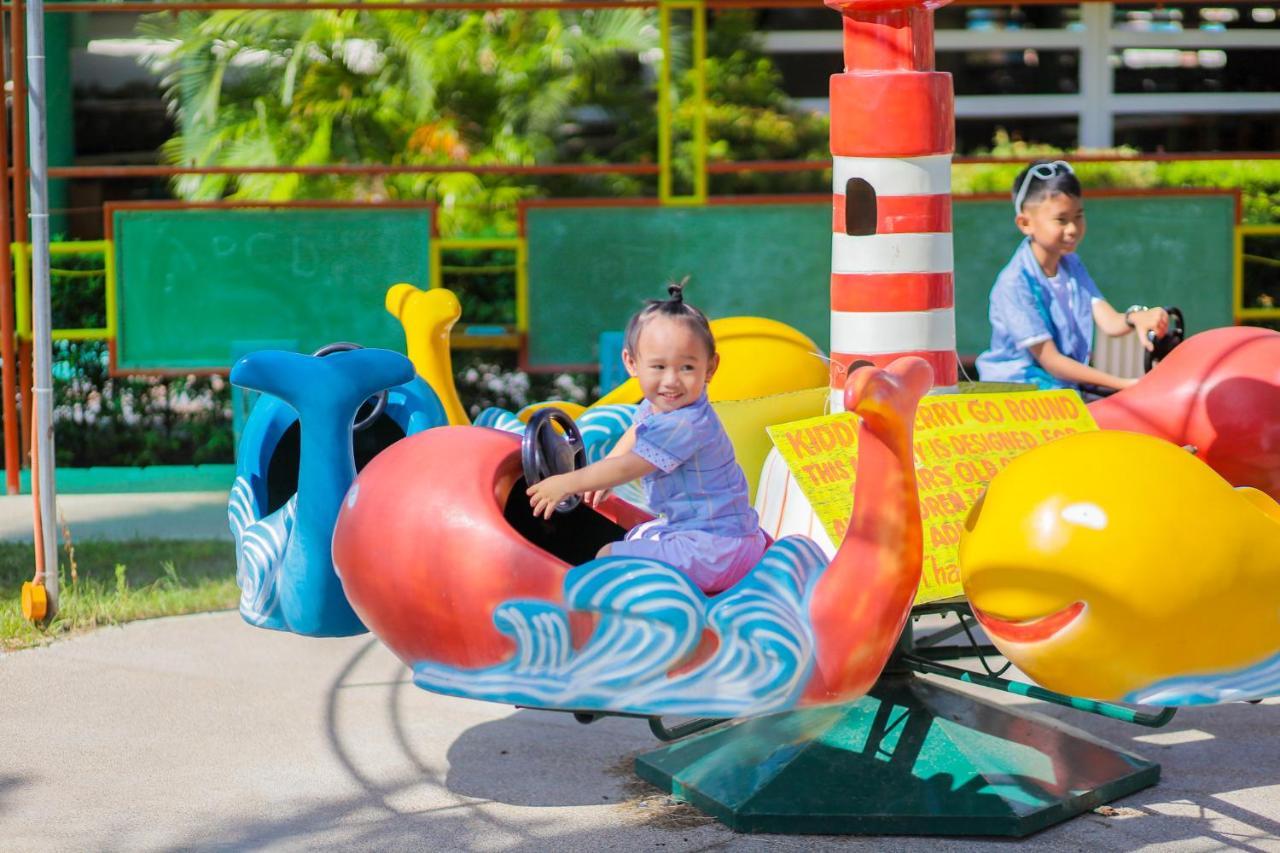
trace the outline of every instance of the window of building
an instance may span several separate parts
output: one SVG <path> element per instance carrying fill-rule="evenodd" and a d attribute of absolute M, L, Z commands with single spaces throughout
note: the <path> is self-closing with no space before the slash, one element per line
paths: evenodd
<path fill-rule="evenodd" d="M 1112 50 L 1110 60 L 1116 93 L 1144 93 L 1167 92 L 1193 93 L 1218 92 L 1280 92 L 1280 60 L 1276 49 L 1254 48 L 1208 48 L 1174 47 L 1162 48 L 1130 47 Z"/>
<path fill-rule="evenodd" d="M 1280 151 L 1280 111 L 1271 114 L 1191 113 L 1116 115 L 1114 119 L 1116 144 L 1134 147 L 1144 151 Z"/>
<path fill-rule="evenodd" d="M 997 50 L 941 51 L 936 58 L 936 70 L 952 73 L 955 95 L 960 96 L 998 93 L 1039 94 L 1074 94 L 1079 92 L 1079 50 L 1069 50 L 1024 48 L 1020 50 Z"/>

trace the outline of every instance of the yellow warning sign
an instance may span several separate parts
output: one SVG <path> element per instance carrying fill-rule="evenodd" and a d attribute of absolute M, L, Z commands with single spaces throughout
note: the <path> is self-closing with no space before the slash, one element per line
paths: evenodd
<path fill-rule="evenodd" d="M 961 594 L 957 559 L 959 539 L 965 515 L 994 475 L 1018 455 L 1064 435 L 1098 429 L 1086 406 L 1074 391 L 1061 390 L 1010 393 L 941 395 L 923 398 L 916 413 L 914 439 L 924 550 L 923 577 L 916 604 Z M 846 412 L 768 427 L 769 434 L 833 542 L 842 542 L 852 509 L 857 457 L 858 417 Z"/>

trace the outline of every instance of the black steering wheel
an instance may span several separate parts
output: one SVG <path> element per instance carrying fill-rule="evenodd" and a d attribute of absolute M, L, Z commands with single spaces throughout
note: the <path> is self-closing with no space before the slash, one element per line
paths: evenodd
<path fill-rule="evenodd" d="M 1169 316 L 1169 322 L 1167 330 L 1164 336 L 1152 340 L 1155 349 L 1144 352 L 1144 372 L 1150 372 L 1153 367 L 1169 354 L 1169 352 L 1185 339 L 1185 324 L 1183 314 L 1178 307 L 1169 306 L 1164 308 Z"/>
<path fill-rule="evenodd" d="M 553 407 L 537 410 L 529 419 L 522 440 L 521 455 L 524 475 L 527 485 L 533 485 L 551 476 L 571 472 L 586 465 L 585 445 L 581 434 L 572 418 L 562 411 Z M 570 512 L 580 504 L 582 495 L 576 494 L 566 498 L 557 505 L 556 511 L 562 513 Z M 553 424 L 558 424 L 563 430 L 563 436 L 556 432 Z"/>
<path fill-rule="evenodd" d="M 371 411 L 363 418 L 354 422 L 352 428 L 354 432 L 362 431 L 370 426 L 385 412 L 389 393 L 385 389 L 369 399 L 374 401 Z M 317 349 L 312 355 L 316 357 L 322 357 L 337 352 L 351 351 L 364 348 L 360 345 L 348 342 L 334 342 Z"/>

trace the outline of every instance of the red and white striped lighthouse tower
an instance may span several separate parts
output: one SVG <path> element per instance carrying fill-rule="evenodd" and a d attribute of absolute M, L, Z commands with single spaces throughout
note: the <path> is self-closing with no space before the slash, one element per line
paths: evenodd
<path fill-rule="evenodd" d="M 951 388 L 957 384 L 950 174 L 954 142 L 954 100 L 950 75 L 933 71 L 933 11 L 948 0 L 825 0 L 844 15 L 844 72 L 830 77 L 831 122 L 830 143 L 834 164 L 831 300 L 831 411 L 843 411 L 843 387 L 850 363 L 862 359 L 883 366 L 904 354 L 923 357 L 933 365 L 937 388 Z M 764 462 L 755 503 L 762 528 L 776 539 L 794 532 L 809 535 L 830 555 L 838 544 L 832 541 L 776 447 Z"/>
<path fill-rule="evenodd" d="M 881 366 L 903 355 L 921 356 L 933 365 L 937 387 L 951 387 L 957 384 L 950 173 L 954 142 L 954 99 L 950 74 L 934 71 L 933 11 L 948 0 L 825 0 L 843 15 L 844 72 L 830 77 L 830 146 L 833 157 L 833 231 L 831 291 L 832 410 L 842 410 L 842 390 L 849 363 L 862 359 Z"/>

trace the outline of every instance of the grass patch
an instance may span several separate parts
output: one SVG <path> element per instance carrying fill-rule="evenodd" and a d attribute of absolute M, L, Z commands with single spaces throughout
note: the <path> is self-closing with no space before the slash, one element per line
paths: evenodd
<path fill-rule="evenodd" d="M 30 544 L 0 543 L 0 649 L 10 650 L 42 644 L 67 633 L 146 618 L 233 608 L 238 600 L 233 542 L 223 541 L 134 540 L 130 541 L 87 541 L 59 550 L 60 592 L 59 613 L 50 625 L 41 628 L 23 619 L 20 603 L 21 584 L 34 574 L 34 548 Z"/>

